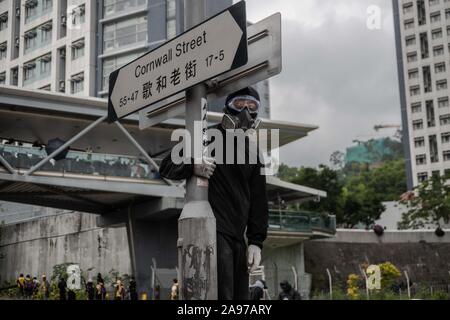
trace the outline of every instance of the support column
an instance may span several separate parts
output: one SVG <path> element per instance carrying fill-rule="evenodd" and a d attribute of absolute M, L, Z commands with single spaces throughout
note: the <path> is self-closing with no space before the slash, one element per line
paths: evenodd
<path fill-rule="evenodd" d="M 165 212 L 152 218 L 141 218 L 143 214 L 142 210 L 149 210 L 148 206 L 133 206 L 129 211 L 126 223 L 127 236 L 128 240 L 131 264 L 134 276 L 136 280 L 138 293 L 140 298 L 144 292 L 150 300 L 153 298 L 152 277 L 152 270 L 153 258 L 156 262 L 158 268 L 173 270 L 173 279 L 176 277 L 177 257 L 176 245 L 177 243 L 177 225 L 178 215 Z M 160 296 L 162 300 L 168 300 L 172 281 L 172 277 L 158 279 L 162 282 L 161 287 Z"/>
<path fill-rule="evenodd" d="M 216 240 L 216 221 L 208 200 L 208 183 L 193 175 L 187 182 L 186 189 L 186 202 L 178 223 L 178 258 L 180 279 L 180 289 L 181 299 L 188 300 L 217 300 L 217 263 Z M 198 136 L 194 135 L 195 121 L 202 122 L 201 100 L 206 97 L 206 88 L 204 84 L 199 84 L 186 92 L 186 128 L 194 139 Z M 206 0 L 185 0 L 185 30 L 191 28 L 205 20 Z M 201 133 L 198 137 L 199 141 L 193 141 L 191 154 L 195 156 L 194 144 L 202 144 Z"/>
<path fill-rule="evenodd" d="M 305 242 L 301 242 L 298 246 L 298 250 L 295 257 L 295 266 L 297 270 L 298 277 L 297 284 L 298 290 L 304 300 L 308 300 L 310 294 L 312 282 L 312 278 L 311 274 L 306 273 L 305 268 L 304 244 Z"/>

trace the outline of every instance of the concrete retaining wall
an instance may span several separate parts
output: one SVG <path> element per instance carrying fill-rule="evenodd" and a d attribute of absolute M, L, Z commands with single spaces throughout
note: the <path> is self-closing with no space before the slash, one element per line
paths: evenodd
<path fill-rule="evenodd" d="M 21 273 L 37 276 L 44 274 L 51 275 L 53 266 L 62 263 L 78 263 L 83 271 L 94 268 L 88 276 L 94 276 L 99 272 L 105 274 L 114 269 L 121 274 L 131 274 L 131 268 L 128 247 L 128 242 L 125 228 L 96 228 L 96 215 L 80 213 L 69 213 L 65 214 L 52 216 L 8 226 L 2 228 L 2 238 L 0 242 L 0 252 L 4 257 L 0 261 L 0 284 L 13 280 Z"/>
<path fill-rule="evenodd" d="M 327 267 L 332 275 L 334 282 L 344 285 L 350 273 L 360 274 L 359 266 L 364 263 L 371 264 L 377 264 L 389 261 L 397 266 L 401 272 L 407 271 L 412 282 L 424 284 L 450 284 L 450 229 L 443 238 L 437 237 L 433 231 L 397 231 L 387 232 L 381 237 L 376 236 L 372 231 L 358 231 L 338 230 L 335 239 L 305 242 L 305 270 L 313 275 L 313 289 L 328 289 L 328 280 L 326 272 Z"/>

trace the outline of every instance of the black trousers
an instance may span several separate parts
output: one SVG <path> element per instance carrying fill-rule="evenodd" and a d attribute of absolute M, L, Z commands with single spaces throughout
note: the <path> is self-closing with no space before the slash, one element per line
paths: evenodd
<path fill-rule="evenodd" d="M 247 247 L 246 242 L 233 239 L 233 238 L 218 232 L 217 235 L 217 247 L 218 291 L 218 300 L 249 300 L 249 277 L 247 263 Z"/>

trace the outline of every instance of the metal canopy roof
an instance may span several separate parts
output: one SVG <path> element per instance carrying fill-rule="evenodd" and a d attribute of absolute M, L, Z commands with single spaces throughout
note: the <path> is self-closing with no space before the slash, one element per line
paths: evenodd
<path fill-rule="evenodd" d="M 108 213 L 121 209 L 133 201 L 136 203 L 162 197 L 176 197 L 180 198 L 184 197 L 184 189 L 180 187 L 165 185 L 161 180 L 150 180 L 146 183 L 133 183 L 129 181 L 113 181 L 101 179 L 96 180 L 92 178 L 88 179 L 62 177 L 54 176 L 27 176 L 7 174 L 0 171 L 0 200 L 14 202 L 72 210 L 101 214 Z"/>
<path fill-rule="evenodd" d="M 319 190 L 299 185 L 283 181 L 276 177 L 272 176 L 267 176 L 267 191 L 270 201 L 277 202 L 278 196 L 287 203 L 297 201 L 302 201 L 309 200 L 317 198 L 326 198 L 328 194 L 324 191 Z"/>
<path fill-rule="evenodd" d="M 56 137 L 67 140 L 94 121 L 107 113 L 107 100 L 89 97 L 82 97 L 36 90 L 27 90 L 9 86 L 0 85 L 0 138 L 31 142 L 38 141 L 45 143 L 49 140 Z M 184 127 L 184 119 L 172 119 L 158 125 L 145 130 L 139 130 L 139 121 L 138 114 L 134 114 L 121 121 L 125 127 L 142 146 L 151 154 L 159 153 L 167 149 L 170 144 L 170 137 L 173 130 Z M 116 127 L 104 122 L 86 136 L 75 143 L 71 148 L 83 150 L 90 148 L 96 152 L 127 155 L 135 153 L 135 149 Z M 317 126 L 299 124 L 263 119 L 262 128 L 280 130 L 280 146 L 287 144 L 307 136 L 309 132 L 316 130 Z M 218 113 L 209 113 L 209 121 L 216 122 L 220 121 L 222 115 Z"/>

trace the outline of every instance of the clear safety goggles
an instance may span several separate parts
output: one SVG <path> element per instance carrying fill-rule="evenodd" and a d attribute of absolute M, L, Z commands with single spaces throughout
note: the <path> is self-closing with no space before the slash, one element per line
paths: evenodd
<path fill-rule="evenodd" d="M 243 96 L 239 96 L 235 97 L 229 102 L 228 107 L 238 112 L 241 112 L 246 106 L 250 112 L 253 113 L 259 112 L 258 111 L 260 107 L 260 103 L 257 99 L 252 96 L 248 96 L 247 95 Z"/>

